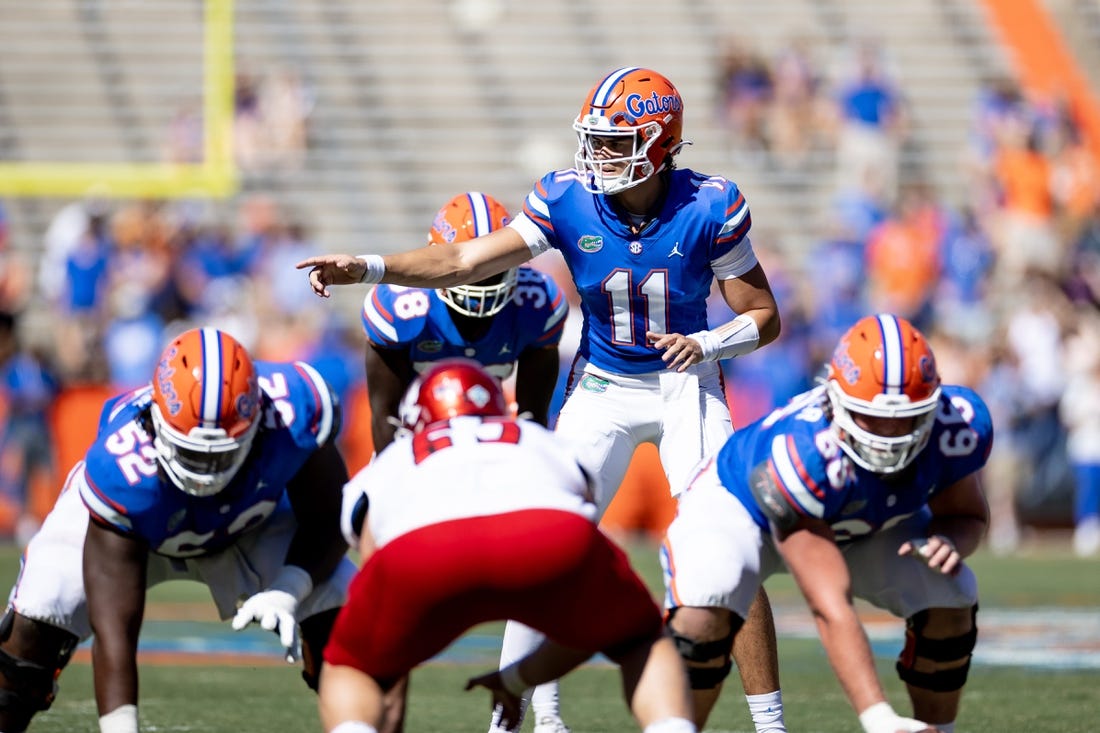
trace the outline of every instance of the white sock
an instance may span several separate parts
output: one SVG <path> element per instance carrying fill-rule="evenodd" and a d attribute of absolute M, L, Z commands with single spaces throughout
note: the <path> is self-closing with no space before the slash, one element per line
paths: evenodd
<path fill-rule="evenodd" d="M 657 721 L 649 725 L 644 729 L 643 733 L 697 733 L 697 729 L 692 721 L 682 718 L 669 718 Z"/>
<path fill-rule="evenodd" d="M 783 717 L 783 707 L 780 689 L 773 692 L 755 695 L 745 695 L 755 728 L 756 733 L 787 733 Z"/>
<path fill-rule="evenodd" d="M 940 723 L 935 725 L 936 729 L 943 733 L 954 733 L 955 725 L 955 721 L 948 723 Z"/>
<path fill-rule="evenodd" d="M 329 732 L 332 733 L 379 733 L 374 727 L 364 722 L 356 721 L 346 721 L 339 724 Z"/>
<path fill-rule="evenodd" d="M 499 667 L 502 669 L 527 656 L 539 646 L 545 638 L 543 634 L 529 627 L 514 621 L 508 621 L 503 636 Z M 490 724 L 489 733 L 504 733 L 504 729 L 500 727 L 501 708 L 497 705 L 493 711 Z M 532 697 L 532 691 L 528 690 L 521 698 L 519 726 L 521 726 L 527 709 Z M 555 702 L 555 715 L 556 711 L 557 688 L 556 684 L 553 691 Z"/>
<path fill-rule="evenodd" d="M 547 716 L 560 718 L 559 691 L 559 686 L 556 680 L 534 687 L 531 699 L 531 703 L 534 713 L 536 722 Z"/>

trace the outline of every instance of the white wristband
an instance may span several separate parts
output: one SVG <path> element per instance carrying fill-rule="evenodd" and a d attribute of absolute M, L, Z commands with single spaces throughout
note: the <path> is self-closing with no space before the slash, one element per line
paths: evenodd
<path fill-rule="evenodd" d="M 524 681 L 519 672 L 519 663 L 515 663 L 499 671 L 501 681 L 503 688 L 516 697 L 520 697 L 530 686 Z"/>
<path fill-rule="evenodd" d="M 386 270 L 382 256 L 375 254 L 364 254 L 356 256 L 365 262 L 366 266 L 364 272 L 359 281 L 360 283 L 369 284 L 375 284 L 381 282 Z"/>
<path fill-rule="evenodd" d="M 137 705 L 127 704 L 119 707 L 109 713 L 99 717 L 99 725 L 100 733 L 138 733 Z"/>
<path fill-rule="evenodd" d="M 757 348 L 760 336 L 758 327 L 754 319 L 746 315 L 739 315 L 731 321 L 713 329 L 689 334 L 688 337 L 698 341 L 702 350 L 702 361 L 714 361 L 738 356 L 749 353 Z"/>
<path fill-rule="evenodd" d="M 313 583 L 310 574 L 302 568 L 294 565 L 285 565 L 280 570 L 276 577 L 267 590 L 276 590 L 288 593 L 300 603 L 309 595 L 313 588 Z"/>

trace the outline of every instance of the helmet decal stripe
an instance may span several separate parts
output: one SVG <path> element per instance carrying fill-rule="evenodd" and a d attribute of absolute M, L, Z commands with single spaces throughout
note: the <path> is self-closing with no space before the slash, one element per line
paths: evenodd
<path fill-rule="evenodd" d="M 884 390 L 885 394 L 901 394 L 903 388 L 904 362 L 904 355 L 902 345 L 901 325 L 895 317 L 891 315 L 884 314 L 877 317 L 882 337 L 883 351 L 883 364 L 884 372 L 883 376 Z"/>
<path fill-rule="evenodd" d="M 473 218 L 474 237 L 478 237 L 487 234 L 491 232 L 493 224 L 488 202 L 483 194 L 476 192 L 470 192 L 467 196 Z"/>
<path fill-rule="evenodd" d="M 638 70 L 639 67 L 624 67 L 609 74 L 599 86 L 593 96 L 591 113 L 596 113 L 598 109 L 608 106 L 611 100 L 609 99 L 611 92 L 615 90 L 623 78 L 634 71 Z"/>
<path fill-rule="evenodd" d="M 201 416 L 205 427 L 216 427 L 221 408 L 223 372 L 223 357 L 220 333 L 214 329 L 203 328 L 201 332 L 203 357 L 202 376 L 202 393 Z"/>

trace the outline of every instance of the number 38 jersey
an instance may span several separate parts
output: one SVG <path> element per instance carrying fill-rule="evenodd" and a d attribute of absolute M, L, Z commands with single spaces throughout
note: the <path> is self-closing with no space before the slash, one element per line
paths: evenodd
<path fill-rule="evenodd" d="M 429 364 L 449 357 L 464 357 L 476 360 L 501 379 L 509 376 L 520 353 L 530 348 L 557 345 L 561 339 L 569 306 L 561 290 L 549 275 L 529 267 L 519 267 L 517 271 L 517 285 L 511 302 L 491 319 L 489 330 L 477 341 L 468 341 L 460 334 L 452 317 L 453 312 L 434 290 L 382 284 L 377 286 L 365 297 L 361 316 L 364 329 L 369 340 L 380 347 L 392 349 L 407 348 L 416 371 L 420 372 Z"/>
<path fill-rule="evenodd" d="M 325 380 L 306 363 L 275 363 L 256 361 L 255 366 L 262 393 L 262 420 L 245 463 L 224 490 L 210 497 L 196 497 L 179 490 L 159 469 L 147 415 L 152 399 L 151 386 L 108 400 L 102 411 L 97 436 L 83 463 L 71 472 L 67 489 L 76 486 L 93 519 L 146 543 L 153 552 L 172 557 L 188 557 L 213 553 L 233 543 L 238 536 L 256 527 L 281 506 L 290 506 L 284 488 L 309 457 L 339 429 L 338 406 Z"/>
<path fill-rule="evenodd" d="M 768 529 L 768 518 L 754 499 L 749 477 L 762 465 L 796 515 L 823 519 L 831 525 L 838 541 L 846 541 L 876 531 L 893 520 L 916 512 L 940 491 L 981 468 L 987 460 L 992 443 L 993 429 L 987 406 L 975 392 L 963 386 L 944 385 L 929 444 L 902 473 L 885 477 L 857 466 L 841 448 L 827 418 L 824 385 L 795 397 L 789 404 L 732 435 L 717 456 L 717 472 L 724 486 L 740 500 L 760 527 Z"/>

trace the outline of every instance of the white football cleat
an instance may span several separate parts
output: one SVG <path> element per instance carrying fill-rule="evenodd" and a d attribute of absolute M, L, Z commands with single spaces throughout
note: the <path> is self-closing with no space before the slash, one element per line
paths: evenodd
<path fill-rule="evenodd" d="M 543 716 L 537 720 L 532 733 L 571 733 L 571 729 L 567 727 L 560 717 L 554 716 Z"/>

